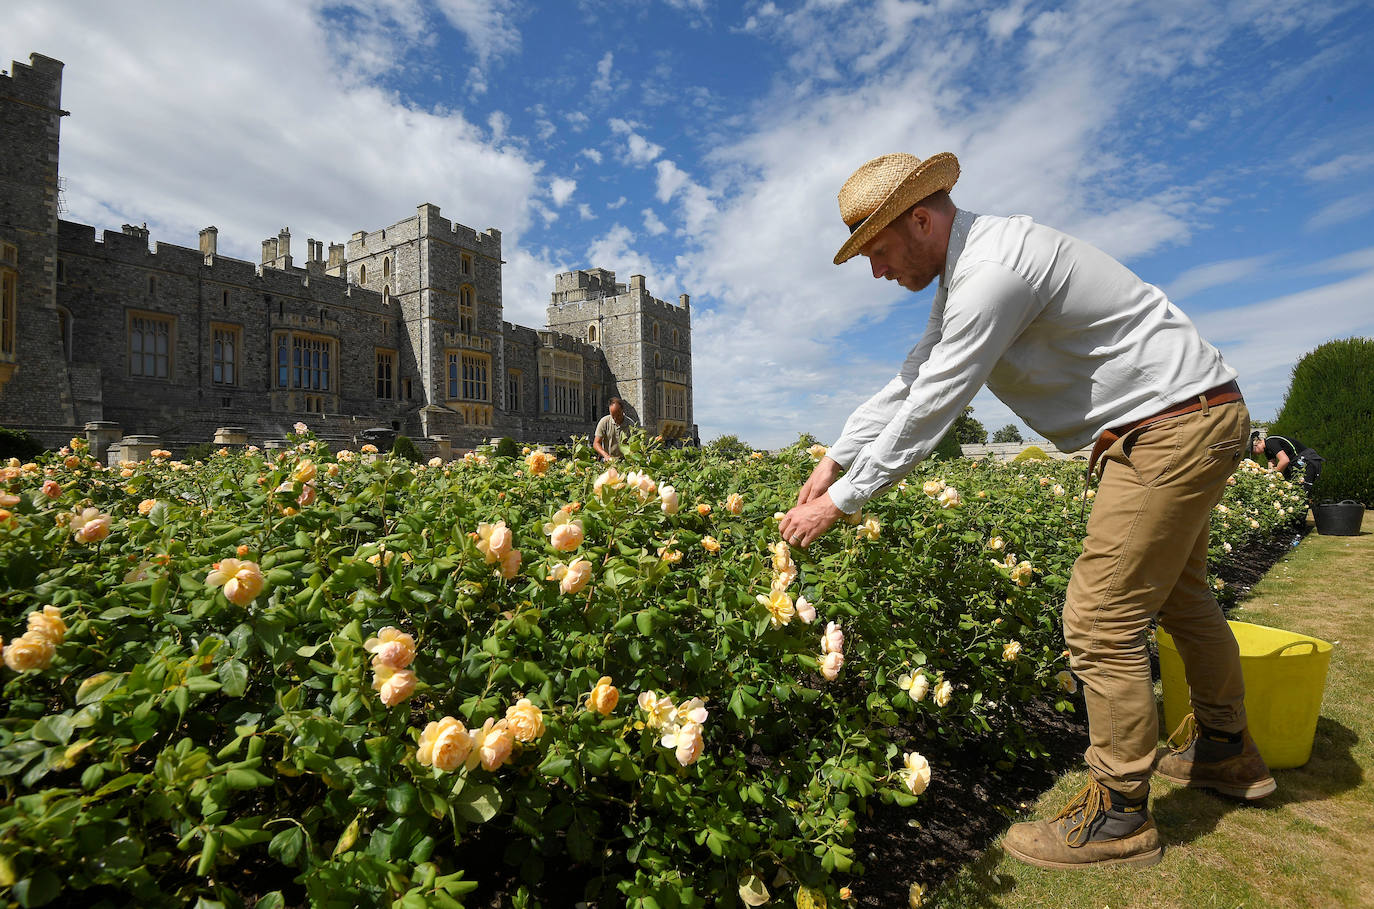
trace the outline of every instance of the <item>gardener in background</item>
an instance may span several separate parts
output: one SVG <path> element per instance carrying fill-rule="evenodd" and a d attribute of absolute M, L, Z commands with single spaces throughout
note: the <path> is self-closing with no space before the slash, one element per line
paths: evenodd
<path fill-rule="evenodd" d="M 1294 467 L 1304 469 L 1303 485 L 1310 503 L 1313 498 L 1313 490 L 1322 470 L 1324 459 L 1313 449 L 1296 440 L 1272 434 L 1263 437 L 1256 431 L 1251 433 L 1250 439 L 1252 455 L 1273 463 L 1270 469 L 1281 473 L 1286 478 L 1290 478 Z"/>
<path fill-rule="evenodd" d="M 612 396 L 608 403 L 608 414 L 600 419 L 594 431 L 593 446 L 603 461 L 611 461 L 621 457 L 621 441 L 628 424 L 623 412 L 623 400 L 617 396 Z"/>
<path fill-rule="evenodd" d="M 834 258 L 837 265 L 860 253 L 870 261 L 872 273 L 916 293 L 939 279 L 927 328 L 893 380 L 850 415 L 841 437 L 818 463 L 780 527 L 784 541 L 804 547 L 898 481 L 929 453 L 984 383 L 1034 430 L 1069 452 L 1094 441 L 1104 467 L 1082 552 L 1073 569 L 1063 616 L 1071 667 L 1083 683 L 1090 730 L 1089 785 L 1051 820 L 1013 825 L 1003 844 L 1022 861 L 1049 868 L 1158 861 L 1163 851 L 1147 806 L 1151 770 L 1180 785 L 1208 787 L 1248 800 L 1274 792 L 1275 784 L 1248 733 L 1238 645 L 1206 582 L 1209 517 L 1246 448 L 1250 420 L 1232 370 L 1164 294 L 1091 245 L 1022 217 L 985 216 L 957 209 L 948 195 L 960 172 L 955 156 L 943 152 L 923 161 L 907 154 L 882 155 L 859 168 L 839 191 L 840 213 L 851 234 Z M 1178 643 L 1192 692 L 1196 730 L 1188 742 L 1156 759 L 1158 718 L 1145 635 L 1156 618 Z"/>

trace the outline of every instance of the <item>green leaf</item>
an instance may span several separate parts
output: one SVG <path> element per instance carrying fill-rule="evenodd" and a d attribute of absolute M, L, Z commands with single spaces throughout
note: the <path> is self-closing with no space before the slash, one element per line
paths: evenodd
<path fill-rule="evenodd" d="M 35 723 L 31 730 L 32 737 L 39 740 L 64 745 L 69 741 L 74 731 L 74 726 L 70 716 L 63 714 L 52 714 L 44 717 Z"/>
<path fill-rule="evenodd" d="M 46 905 L 61 893 L 61 882 L 56 873 L 44 867 L 28 877 L 15 883 L 12 893 L 21 907 L 34 907 Z"/>
<path fill-rule="evenodd" d="M 219 678 L 225 694 L 231 697 L 241 697 L 247 689 L 249 672 L 246 664 L 237 659 L 231 659 L 221 664 L 219 671 Z"/>
<path fill-rule="evenodd" d="M 76 705 L 81 706 L 101 700 L 123 681 L 124 677 L 123 672 L 118 674 L 103 672 L 87 678 L 78 688 L 76 696 Z"/>
<path fill-rule="evenodd" d="M 297 860 L 301 853 L 305 843 L 305 838 L 303 829 L 292 822 L 288 827 L 274 836 L 268 845 L 269 854 L 285 865 L 295 865 Z"/>
<path fill-rule="evenodd" d="M 388 808 L 394 813 L 401 815 L 408 814 L 415 810 L 418 804 L 418 793 L 414 786 L 407 783 L 402 783 L 387 790 L 386 801 Z"/>
<path fill-rule="evenodd" d="M 485 784 L 475 784 L 469 783 L 464 788 L 454 803 L 454 807 L 460 816 L 473 823 L 483 823 L 495 817 L 501 808 L 502 800 L 500 792 L 493 786 Z"/>

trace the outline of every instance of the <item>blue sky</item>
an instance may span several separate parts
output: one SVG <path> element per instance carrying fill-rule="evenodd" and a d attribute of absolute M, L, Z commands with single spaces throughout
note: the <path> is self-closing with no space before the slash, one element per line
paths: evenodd
<path fill-rule="evenodd" d="M 693 295 L 696 417 L 704 440 L 731 432 L 760 447 L 788 444 L 803 430 L 833 441 L 850 409 L 889 378 L 925 324 L 931 297 L 872 280 L 862 258 L 836 268 L 830 260 L 846 234 L 834 200 L 841 182 L 860 163 L 885 151 L 954 152 L 963 163 L 955 203 L 986 214 L 1023 213 L 1096 243 L 1166 290 L 1237 369 L 1256 419 L 1274 416 L 1296 358 L 1331 337 L 1374 336 L 1374 16 L 1368 2 L 1009 2 L 614 0 L 371 0 L 367 2 L 42 2 L 9 10 L 0 58 L 25 61 L 34 50 L 65 61 L 62 161 L 69 217 L 103 229 L 147 221 L 155 240 L 194 247 L 200 227 L 219 226 L 221 252 L 257 261 L 260 240 L 289 225 L 295 237 L 335 241 L 406 218 L 424 201 L 470 227 L 503 229 L 505 318 L 539 327 L 556 272 L 593 265 L 645 276 L 655 296 Z M 975 415 L 991 430 L 1016 418 L 985 390 L 974 400 Z"/>

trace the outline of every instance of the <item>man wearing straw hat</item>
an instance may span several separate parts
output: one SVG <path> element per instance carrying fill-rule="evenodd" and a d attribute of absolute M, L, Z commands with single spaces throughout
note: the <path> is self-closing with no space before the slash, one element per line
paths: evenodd
<path fill-rule="evenodd" d="M 1204 787 L 1249 800 L 1274 792 L 1275 784 L 1247 730 L 1238 646 L 1206 582 L 1209 516 L 1248 445 L 1249 417 L 1232 369 L 1167 297 L 1099 249 L 1021 216 L 995 218 L 957 209 L 948 195 L 960 174 L 956 156 L 943 152 L 924 160 L 905 154 L 882 155 L 858 168 L 838 193 L 841 215 L 851 234 L 833 261 L 866 256 L 874 278 L 893 280 L 914 293 L 939 280 L 927 328 L 894 379 L 855 411 L 779 526 L 784 540 L 803 547 L 892 485 L 925 457 L 984 383 L 1030 426 L 1067 452 L 1095 443 L 1089 473 L 1100 457 L 1104 467 L 1082 550 L 1072 573 L 1062 620 L 1072 668 L 1083 684 L 1089 723 L 1089 785 L 1051 820 L 1013 825 L 1002 844 L 1016 858 L 1048 869 L 1157 862 L 1163 851 L 1146 803 L 1152 771 L 1180 785 Z M 1157 757 L 1158 723 L 1145 635 L 1155 619 L 1174 637 L 1183 660 L 1194 703 L 1188 739 Z"/>

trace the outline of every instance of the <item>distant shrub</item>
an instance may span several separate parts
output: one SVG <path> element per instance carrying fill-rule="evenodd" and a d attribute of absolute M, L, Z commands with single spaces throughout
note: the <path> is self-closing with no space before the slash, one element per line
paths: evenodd
<path fill-rule="evenodd" d="M 707 444 L 706 449 L 713 454 L 726 459 L 735 459 L 751 456 L 753 449 L 748 443 L 731 434 L 721 436 Z"/>
<path fill-rule="evenodd" d="M 1050 459 L 1050 456 L 1042 449 L 1038 446 L 1034 445 L 1030 445 L 1015 456 L 1011 461 L 1016 462 L 1041 461 Z"/>
<path fill-rule="evenodd" d="M 514 458 L 519 456 L 519 449 L 515 441 L 510 437 L 502 437 L 496 446 L 494 453 L 496 457 Z"/>
<path fill-rule="evenodd" d="M 0 428 L 0 458 L 16 458 L 26 462 L 32 460 L 46 448 L 26 431 L 18 429 Z"/>
<path fill-rule="evenodd" d="M 955 428 L 951 428 L 937 444 L 932 453 L 945 460 L 950 460 L 962 457 L 962 449 Z"/>
<path fill-rule="evenodd" d="M 183 460 L 188 462 L 203 461 L 208 460 L 222 446 L 218 446 L 212 443 L 196 443 L 187 447 Z"/>
<path fill-rule="evenodd" d="M 1374 508 L 1374 450 L 1368 442 L 1374 431 L 1374 338 L 1348 338 L 1325 343 L 1302 357 L 1294 367 L 1290 388 L 1269 433 L 1297 439 L 1316 450 L 1326 461 L 1313 494 L 1318 501 L 1352 499 Z"/>
<path fill-rule="evenodd" d="M 404 435 L 397 435 L 391 450 L 391 454 L 402 457 L 415 463 L 422 463 L 424 459 L 421 453 L 410 438 Z"/>
<path fill-rule="evenodd" d="M 1008 424 L 995 431 L 992 437 L 992 443 L 1010 443 L 1014 442 L 1018 443 L 1024 441 L 1018 427 L 1014 424 Z"/>

